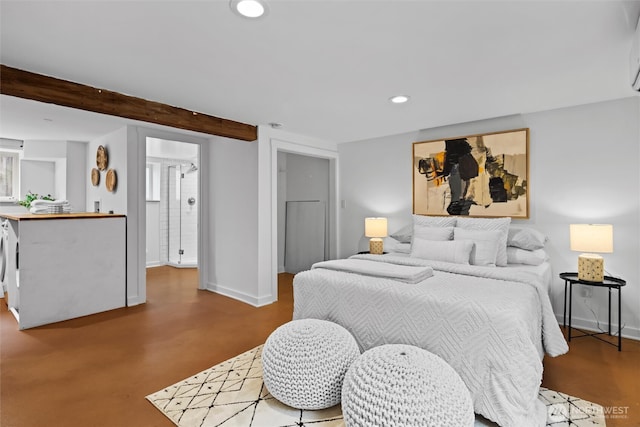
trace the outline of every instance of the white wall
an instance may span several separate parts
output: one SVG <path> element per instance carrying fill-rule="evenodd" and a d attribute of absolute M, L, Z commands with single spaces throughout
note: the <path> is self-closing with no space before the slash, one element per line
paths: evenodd
<path fill-rule="evenodd" d="M 160 235 L 159 231 L 160 227 L 160 201 L 146 201 L 146 267 L 162 265 L 160 254 Z"/>
<path fill-rule="evenodd" d="M 57 189 L 56 182 L 56 162 L 53 160 L 42 160 L 22 159 L 20 162 L 20 176 L 21 198 L 24 198 L 28 192 L 45 196 L 50 196 L 55 199 L 62 197 Z"/>
<path fill-rule="evenodd" d="M 81 211 L 85 210 L 86 204 L 86 183 L 90 181 L 90 169 L 87 163 L 87 143 L 83 142 L 68 141 L 66 149 L 66 178 L 65 182 L 66 188 L 66 198 L 71 205 L 72 211 Z"/>
<path fill-rule="evenodd" d="M 340 192 L 346 208 L 340 209 L 340 256 L 345 257 L 365 248 L 364 217 L 372 215 L 388 216 L 389 231 L 393 232 L 411 221 L 412 203 L 412 142 L 526 127 L 530 128 L 530 219 L 514 221 L 520 225 L 532 226 L 549 236 L 548 248 L 555 276 L 552 288 L 552 300 L 556 313 L 562 318 L 563 282 L 556 277 L 559 272 L 576 270 L 578 254 L 569 250 L 568 227 L 570 223 L 593 222 L 614 224 L 614 254 L 604 254 L 606 270 L 612 275 L 624 278 L 628 284 L 623 290 L 623 335 L 640 338 L 640 247 L 640 179 L 638 166 L 640 157 L 640 96 L 618 100 L 531 114 L 512 116 L 419 131 L 339 145 L 340 161 Z M 594 310 L 601 325 L 607 323 L 607 304 L 606 291 L 596 289 L 591 299 L 574 297 L 574 323 L 593 328 L 596 324 L 590 308 Z M 613 304 L 613 319 L 617 314 L 617 304 Z"/>
<path fill-rule="evenodd" d="M 147 157 L 151 157 L 188 160 L 194 162 L 196 162 L 198 158 L 198 145 L 178 141 L 161 139 L 159 138 L 148 138 L 146 149 L 146 153 Z"/>
<path fill-rule="evenodd" d="M 211 137 L 208 162 L 210 169 L 210 176 L 208 181 L 209 203 L 207 207 L 210 219 L 209 235 L 204 236 L 208 243 L 210 252 L 207 261 L 209 267 L 207 282 L 207 289 L 256 305 L 262 304 L 257 287 L 258 281 L 257 257 L 258 251 L 258 142 L 246 142 L 220 137 Z"/>
<path fill-rule="evenodd" d="M 128 135 L 129 127 L 124 127 L 94 140 L 89 143 L 87 147 L 87 175 L 86 186 L 87 190 L 86 203 L 86 210 L 90 212 L 94 212 L 94 201 L 100 201 L 100 211 L 104 213 L 111 211 L 117 214 L 127 214 L 127 191 L 128 175 L 127 171 L 128 161 L 128 146 L 129 142 Z M 107 170 L 100 171 L 100 181 L 98 186 L 93 186 L 89 178 L 90 169 L 96 167 L 96 156 L 97 150 L 100 145 L 104 146 L 107 150 L 108 160 Z M 114 169 L 118 181 L 114 192 L 109 192 L 106 187 L 106 175 L 108 169 Z"/>

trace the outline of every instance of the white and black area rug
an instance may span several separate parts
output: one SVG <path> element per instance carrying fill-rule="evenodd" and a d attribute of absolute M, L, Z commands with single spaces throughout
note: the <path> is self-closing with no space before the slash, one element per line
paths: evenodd
<path fill-rule="evenodd" d="M 286 406 L 272 397 L 262 382 L 261 345 L 251 350 L 150 395 L 146 398 L 179 427 L 344 427 L 340 406 L 318 411 L 303 411 Z M 543 388 L 539 397 L 546 405 L 548 409 L 547 426 L 552 427 L 592 427 L 605 426 L 602 406 L 575 397 Z M 495 425 L 477 416 L 476 426 L 491 426 Z"/>

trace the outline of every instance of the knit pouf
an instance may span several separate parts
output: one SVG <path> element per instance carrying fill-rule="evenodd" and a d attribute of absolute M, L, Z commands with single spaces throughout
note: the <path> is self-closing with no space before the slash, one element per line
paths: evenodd
<path fill-rule="evenodd" d="M 454 427 L 473 426 L 475 417 L 470 393 L 460 377 L 443 359 L 427 351 L 414 346 L 393 344 L 373 348 L 365 352 L 350 367 L 345 377 L 342 394 L 342 410 L 346 426 L 372 427 L 405 426 L 425 427 L 430 426 Z"/>
<path fill-rule="evenodd" d="M 263 376 L 265 386 L 274 398 L 285 404 L 295 408 L 314 410 L 327 408 L 340 403 L 343 380 L 348 368 L 360 354 L 355 338 L 343 327 L 331 322 L 315 319 L 302 319 L 292 321 L 279 327 L 267 339 L 262 352 Z"/>

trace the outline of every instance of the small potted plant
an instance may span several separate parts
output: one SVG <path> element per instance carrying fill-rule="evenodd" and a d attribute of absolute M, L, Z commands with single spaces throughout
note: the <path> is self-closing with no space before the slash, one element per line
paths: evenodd
<path fill-rule="evenodd" d="M 24 200 L 22 200 L 18 201 L 18 204 L 25 207 L 25 208 L 30 209 L 32 201 L 37 200 L 45 200 L 52 201 L 54 200 L 50 194 L 44 196 L 28 191 L 26 195 Z"/>

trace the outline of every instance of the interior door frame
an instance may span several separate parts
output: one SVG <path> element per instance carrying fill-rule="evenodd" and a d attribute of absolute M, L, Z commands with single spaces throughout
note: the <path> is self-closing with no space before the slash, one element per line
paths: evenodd
<path fill-rule="evenodd" d="M 208 182 L 209 174 L 205 159 L 209 159 L 209 139 L 180 133 L 142 127 L 137 127 L 138 142 L 137 147 L 138 158 L 137 165 L 138 190 L 136 195 L 138 216 L 136 223 L 138 228 L 138 242 L 143 243 L 138 245 L 138 281 L 140 293 L 138 297 L 140 303 L 146 302 L 146 178 L 145 173 L 147 156 L 146 155 L 146 144 L 147 138 L 153 138 L 169 140 L 184 143 L 198 144 L 199 177 L 198 194 L 200 201 L 197 208 L 198 234 L 198 273 L 199 278 L 198 289 L 206 289 L 206 279 L 208 275 L 207 263 L 204 261 L 208 259 L 208 245 L 201 236 L 209 236 L 210 218 L 203 212 L 204 206 L 209 206 L 209 194 L 204 189 L 203 183 Z"/>
<path fill-rule="evenodd" d="M 270 184 L 269 201 L 270 206 L 269 233 L 261 233 L 261 237 L 268 237 L 264 244 L 259 244 L 260 250 L 270 252 L 269 257 L 265 256 L 262 261 L 268 263 L 268 277 L 270 281 L 271 299 L 275 302 L 278 298 L 278 169 L 278 152 L 283 152 L 327 159 L 329 160 L 329 197 L 328 201 L 329 229 L 329 259 L 336 259 L 339 252 L 338 231 L 339 227 L 338 198 L 338 156 L 337 145 L 328 142 L 289 133 L 266 127 L 259 126 L 259 144 L 266 144 L 269 149 L 264 149 L 263 154 L 270 156 L 269 165 Z M 261 207 L 268 202 L 261 201 Z M 264 181 L 259 178 L 259 186 Z"/>

